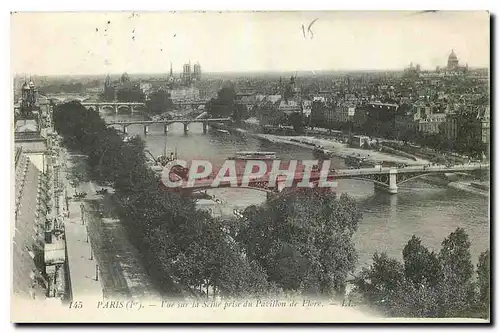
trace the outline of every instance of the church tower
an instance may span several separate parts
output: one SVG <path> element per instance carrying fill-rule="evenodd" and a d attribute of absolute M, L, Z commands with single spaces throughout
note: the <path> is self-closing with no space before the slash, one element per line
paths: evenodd
<path fill-rule="evenodd" d="M 32 115 L 32 112 L 37 110 L 37 90 L 31 78 L 29 84 L 25 81 L 22 87 L 21 103 L 20 110 L 21 108 L 21 113 L 24 117 L 28 117 Z"/>

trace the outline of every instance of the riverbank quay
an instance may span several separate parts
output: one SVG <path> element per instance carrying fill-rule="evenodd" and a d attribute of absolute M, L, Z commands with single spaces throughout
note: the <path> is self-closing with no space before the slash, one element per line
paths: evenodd
<path fill-rule="evenodd" d="M 425 161 L 437 162 L 442 161 L 451 161 L 456 164 L 463 164 L 468 162 L 471 158 L 455 153 L 441 153 L 429 148 L 414 144 L 405 144 L 401 141 L 392 139 L 373 137 L 372 140 L 376 140 L 379 146 L 378 151 L 384 152 L 390 155 L 395 155 L 411 159 L 415 161 L 419 159 Z M 349 136 L 347 133 L 341 131 L 315 127 L 314 129 L 304 128 L 302 136 L 319 138 L 329 140 L 333 140 L 336 142 L 345 142 Z M 280 126 L 279 128 L 271 127 L 264 131 L 265 134 L 271 134 L 279 136 L 295 136 L 295 132 L 292 126 Z M 244 121 L 243 126 L 251 131 L 260 132 L 262 129 L 257 119 L 253 118 Z M 363 136 L 365 134 L 359 133 L 352 133 L 352 135 L 359 135 Z"/>
<path fill-rule="evenodd" d="M 366 162 L 375 165 L 380 164 L 384 162 L 399 163 L 410 165 L 428 165 L 429 161 L 418 158 L 415 160 L 385 153 L 377 151 L 350 147 L 346 144 L 341 143 L 330 139 L 320 138 L 313 136 L 284 136 L 269 134 L 257 133 L 243 129 L 219 123 L 215 123 L 210 125 L 217 129 L 222 129 L 237 134 L 255 138 L 272 143 L 281 144 L 287 144 L 309 149 L 313 150 L 317 149 L 322 150 L 324 154 L 345 159 L 349 157 L 364 158 Z"/>

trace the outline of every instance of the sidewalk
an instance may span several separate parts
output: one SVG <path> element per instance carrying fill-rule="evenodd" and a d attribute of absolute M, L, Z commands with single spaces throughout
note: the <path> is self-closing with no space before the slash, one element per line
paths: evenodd
<path fill-rule="evenodd" d="M 97 262 L 94 257 L 93 252 L 91 255 L 91 246 L 90 239 L 87 238 L 87 232 L 86 225 L 82 224 L 80 201 L 68 200 L 69 214 L 69 218 L 64 219 L 67 259 L 71 292 L 73 301 L 82 301 L 86 299 L 103 299 L 103 294 L 100 276 L 100 272 L 97 272 Z M 67 179 L 66 170 L 61 167 L 61 179 L 65 185 L 67 195 L 69 196 L 75 193 L 75 189 L 70 185 Z M 67 162 L 64 154 L 60 160 Z M 96 274 L 98 274 L 98 280 L 96 280 Z"/>
<path fill-rule="evenodd" d="M 96 194 L 97 185 L 91 182 L 85 181 L 78 185 L 76 191 L 87 193 L 86 197 L 82 200 L 69 199 L 70 217 L 67 222 L 68 227 L 68 247 L 78 248 L 83 254 L 77 255 L 74 260 L 68 252 L 68 258 L 71 266 L 77 266 L 77 273 L 71 273 L 72 283 L 75 278 L 80 284 L 76 287 L 72 285 L 72 290 L 78 290 L 79 293 L 90 294 L 96 298 L 97 287 L 100 299 L 140 299 L 144 298 L 161 300 L 161 297 L 151 282 L 142 264 L 140 255 L 133 245 L 129 242 L 127 232 L 114 211 L 111 195 L 101 195 Z M 67 169 L 63 176 L 73 168 L 73 161 L 68 153 L 63 157 Z M 75 189 L 67 181 L 66 186 L 67 195 L 72 197 L 75 193 Z M 84 202 L 84 210 L 85 226 L 82 225 L 80 204 Z M 95 281 L 95 264 L 99 264 L 99 282 Z M 90 260 L 90 245 L 92 246 L 93 260 Z M 94 282 L 95 287 L 90 285 L 89 281 Z M 89 235 L 89 243 L 87 243 L 87 231 Z M 90 293 L 86 288 L 94 288 Z M 110 194 L 113 190 L 109 188 Z"/>
<path fill-rule="evenodd" d="M 73 301 L 80 301 L 87 298 L 98 299 L 102 299 L 103 297 L 101 282 L 96 280 L 97 268 L 96 270 L 97 263 L 91 252 L 91 244 L 87 240 L 87 236 L 86 225 L 82 225 L 79 202 L 69 201 L 70 217 L 64 221 L 65 231 L 68 267 L 71 284 L 70 282 L 72 297 Z"/>

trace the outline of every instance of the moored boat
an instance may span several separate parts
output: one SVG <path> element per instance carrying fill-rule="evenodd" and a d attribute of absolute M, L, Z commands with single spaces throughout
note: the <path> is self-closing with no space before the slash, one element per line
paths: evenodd
<path fill-rule="evenodd" d="M 229 157 L 229 159 L 242 160 L 272 160 L 277 159 L 277 156 L 275 152 L 270 152 L 250 151 L 241 151 L 236 153 L 234 157 Z"/>

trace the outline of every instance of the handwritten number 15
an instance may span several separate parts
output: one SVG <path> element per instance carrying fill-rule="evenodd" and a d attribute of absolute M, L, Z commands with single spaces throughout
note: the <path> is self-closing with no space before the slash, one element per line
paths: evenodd
<path fill-rule="evenodd" d="M 319 19 L 317 18 L 310 23 L 307 29 L 307 33 L 306 35 L 306 30 L 304 25 L 302 23 L 302 27 L 303 33 L 304 38 L 308 38 L 306 37 L 310 36 L 311 40 L 314 36 L 314 34 L 312 30 L 311 29 L 312 25 Z"/>

